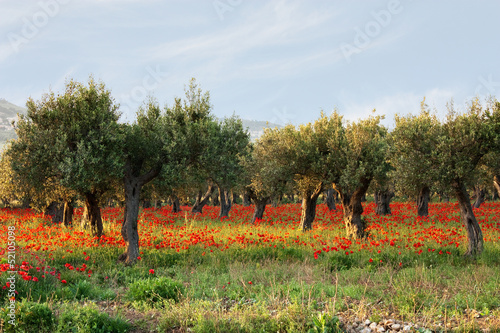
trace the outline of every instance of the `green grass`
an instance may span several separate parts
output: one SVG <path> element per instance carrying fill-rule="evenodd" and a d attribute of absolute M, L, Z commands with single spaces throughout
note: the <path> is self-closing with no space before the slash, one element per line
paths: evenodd
<path fill-rule="evenodd" d="M 322 251 L 315 260 L 311 246 L 285 245 L 275 240 L 265 244 L 244 247 L 233 245 L 224 250 L 192 246 L 187 250 L 141 248 L 143 258 L 131 267 L 117 263 L 116 259 L 123 249 L 116 246 L 79 247 L 55 249 L 50 256 L 42 251 L 18 253 L 18 259 L 32 262 L 35 255 L 61 273 L 60 279 L 49 274 L 36 283 L 17 279 L 18 320 L 29 313 L 36 319 L 28 325 L 40 325 L 36 320 L 52 323 L 47 331 L 72 332 L 61 328 L 71 322 L 82 332 L 98 332 L 97 326 L 109 321 L 108 331 L 173 332 L 243 332 L 336 332 L 340 330 L 337 317 L 348 323 L 355 318 L 377 320 L 392 318 L 420 324 L 433 329 L 444 328 L 448 324 L 459 331 L 472 331 L 476 329 L 500 329 L 500 247 L 498 242 L 488 242 L 481 257 L 474 261 L 463 257 L 464 245 L 441 247 L 450 254 L 439 255 L 439 249 L 418 253 L 391 245 L 383 247 L 380 253 L 363 249 L 361 244 L 353 244 L 348 255 L 341 251 Z M 318 230 L 306 234 L 277 225 L 256 227 L 245 223 L 228 229 L 227 222 L 201 219 L 188 221 L 179 217 L 177 227 L 187 230 L 203 229 L 207 224 L 212 228 L 222 228 L 216 239 L 234 238 L 234 233 L 266 232 L 282 236 L 286 231 L 293 240 L 297 235 L 306 243 L 314 241 L 317 234 L 333 233 L 331 237 L 338 235 L 338 231 Z M 65 267 L 68 263 L 77 268 L 84 263 L 93 269 L 91 276 Z M 151 239 L 162 237 L 161 228 L 149 235 Z M 0 275 L 0 286 L 5 285 L 7 274 Z M 422 229 L 433 225 L 431 219 L 423 224 Z M 91 261 L 83 260 L 90 253 Z M 7 303 L 2 305 L 4 315 Z"/>

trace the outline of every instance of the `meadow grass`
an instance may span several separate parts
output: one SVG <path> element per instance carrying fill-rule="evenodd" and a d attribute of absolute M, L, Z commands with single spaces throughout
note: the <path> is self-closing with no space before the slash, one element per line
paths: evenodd
<path fill-rule="evenodd" d="M 298 226 L 299 205 L 286 205 L 268 209 L 264 220 L 254 225 L 248 223 L 252 208 L 237 206 L 231 211 L 231 219 L 216 219 L 217 208 L 208 207 L 203 215 L 173 214 L 167 209 L 142 211 L 140 218 L 141 258 L 133 267 L 124 266 L 115 260 L 124 250 L 120 235 L 121 209 L 104 210 L 106 237 L 98 241 L 78 226 L 71 228 L 51 225 L 43 216 L 3 210 L 2 227 L 15 224 L 17 236 L 16 260 L 27 279 L 18 276 L 16 283 L 19 327 L 36 321 L 22 316 L 32 312 L 34 318 L 44 318 L 48 331 L 65 332 L 65 327 L 73 325 L 81 331 L 97 331 L 82 322 L 110 322 L 109 332 L 319 332 L 321 325 L 333 331 L 342 329 L 336 318 L 347 324 L 356 319 L 378 321 L 391 318 L 413 323 L 437 331 L 463 331 L 500 330 L 500 204 L 490 203 L 475 211 L 484 233 L 485 251 L 475 260 L 465 257 L 466 237 L 453 204 L 432 204 L 431 217 L 424 219 L 415 217 L 410 204 L 394 204 L 392 216 L 380 217 L 373 214 L 373 203 L 365 207 L 370 236 L 360 241 L 344 239 L 341 212 L 330 212 L 320 204 L 313 231 L 303 233 Z M 2 289 L 2 317 L 5 321 L 8 302 Z M 6 286 L 7 272 L 0 276 L 0 286 Z M 3 330 L 9 331 L 9 325 L 3 323 Z"/>

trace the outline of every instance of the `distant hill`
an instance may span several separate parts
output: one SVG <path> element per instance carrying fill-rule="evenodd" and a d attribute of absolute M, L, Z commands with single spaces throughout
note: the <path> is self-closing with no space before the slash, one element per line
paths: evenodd
<path fill-rule="evenodd" d="M 23 108 L 13 104 L 2 98 L 0 98 L 0 150 L 7 140 L 16 138 L 15 132 L 12 126 L 12 121 L 17 120 L 17 113 L 25 114 L 26 110 Z"/>
<path fill-rule="evenodd" d="M 247 129 L 248 129 L 252 141 L 253 141 L 260 137 L 264 132 L 264 128 L 281 128 L 282 126 L 278 124 L 270 123 L 265 121 L 261 121 L 249 120 L 242 119 L 243 127 Z"/>
<path fill-rule="evenodd" d="M 26 114 L 26 109 L 15 105 L 0 97 L 0 151 L 2 147 L 8 140 L 16 138 L 16 135 L 11 123 L 17 119 L 17 113 Z M 282 126 L 277 124 L 271 123 L 264 121 L 246 120 L 242 119 L 243 127 L 249 131 L 252 142 L 253 141 L 260 137 L 264 132 L 264 128 L 274 128 L 276 127 L 281 128 Z"/>

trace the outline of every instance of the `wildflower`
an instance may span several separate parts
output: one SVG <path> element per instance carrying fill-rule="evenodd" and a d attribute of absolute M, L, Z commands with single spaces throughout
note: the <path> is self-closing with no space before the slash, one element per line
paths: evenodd
<path fill-rule="evenodd" d="M 150 269 L 149 272 L 149 274 L 154 274 L 155 273 L 154 269 Z"/>

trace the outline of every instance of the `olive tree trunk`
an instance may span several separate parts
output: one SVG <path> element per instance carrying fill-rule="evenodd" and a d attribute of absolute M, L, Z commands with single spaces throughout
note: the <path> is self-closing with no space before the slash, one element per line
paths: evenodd
<path fill-rule="evenodd" d="M 344 217 L 344 221 L 346 226 L 346 231 L 347 237 L 362 238 L 366 236 L 365 232 L 366 226 L 366 222 L 361 216 L 363 212 L 362 200 L 365 195 L 371 181 L 371 179 L 364 179 L 359 187 L 352 193 L 348 191 L 339 191 L 340 196 L 342 201 Z"/>
<path fill-rule="evenodd" d="M 219 195 L 220 209 L 219 218 L 227 217 L 229 216 L 229 212 L 232 206 L 230 191 L 226 190 L 219 186 Z"/>
<path fill-rule="evenodd" d="M 178 198 L 177 195 L 174 194 L 170 196 L 170 200 L 172 204 L 172 212 L 174 213 L 178 213 L 182 211 L 180 207 L 180 203 Z"/>
<path fill-rule="evenodd" d="M 132 167 L 127 164 L 124 178 L 125 200 L 125 206 L 124 219 L 121 230 L 122 236 L 126 244 L 126 252 L 119 256 L 118 260 L 125 262 L 126 265 L 130 265 L 134 264 L 139 256 L 138 218 L 140 203 L 140 194 L 142 187 L 157 176 L 161 170 L 161 165 L 155 167 L 145 174 L 141 175 L 137 175 L 132 172 Z"/>
<path fill-rule="evenodd" d="M 375 192 L 376 214 L 379 215 L 391 215 L 390 200 L 394 197 L 394 193 L 392 191 L 388 190 L 379 190 Z"/>
<path fill-rule="evenodd" d="M 331 211 L 335 211 L 336 209 L 335 199 L 334 192 L 335 192 L 334 189 L 328 189 L 326 192 L 326 204 L 329 210 Z"/>
<path fill-rule="evenodd" d="M 67 200 L 67 201 L 64 202 L 63 221 L 63 225 L 68 226 L 72 225 L 73 215 L 74 209 L 73 204 L 72 202 Z"/>
<path fill-rule="evenodd" d="M 301 218 L 300 225 L 303 231 L 307 231 L 312 229 L 312 225 L 316 214 L 316 210 L 317 200 L 322 190 L 322 185 L 318 185 L 318 187 L 314 190 L 308 190 L 303 192 L 302 197 Z"/>
<path fill-rule="evenodd" d="M 418 195 L 417 198 L 417 212 L 418 216 L 427 216 L 429 215 L 429 211 L 428 207 L 430 199 L 430 188 L 427 186 L 423 186 L 420 190 Z"/>
<path fill-rule="evenodd" d="M 484 189 L 479 186 L 475 186 L 474 191 L 475 192 L 474 194 L 475 200 L 473 206 L 475 208 L 479 208 L 483 202 L 484 202 L 486 193 Z"/>
<path fill-rule="evenodd" d="M 93 192 L 85 193 L 85 205 L 86 211 L 85 209 L 86 216 L 83 217 L 86 219 L 87 223 L 90 223 L 91 230 L 93 235 L 98 237 L 102 236 L 103 227 L 100 208 L 99 206 L 99 202 L 97 194 Z"/>
<path fill-rule="evenodd" d="M 243 194 L 243 206 L 247 207 L 251 205 L 251 200 L 249 199 L 251 199 L 250 195 L 246 189 L 245 192 Z"/>
<path fill-rule="evenodd" d="M 213 193 L 215 189 L 215 187 L 213 183 L 209 181 L 208 184 L 208 188 L 206 192 L 202 197 L 202 191 L 199 191 L 195 202 L 191 210 L 192 213 L 200 213 L 200 215 L 203 211 L 203 207 L 207 204 Z"/>
<path fill-rule="evenodd" d="M 56 201 L 52 201 L 47 207 L 44 212 L 44 215 L 51 216 L 52 223 L 60 223 L 63 221 L 64 209 L 64 203 Z"/>
<path fill-rule="evenodd" d="M 266 206 L 269 202 L 270 201 L 270 197 L 261 198 L 259 199 L 255 197 L 256 198 L 253 198 L 255 205 L 255 209 L 252 217 L 251 224 L 255 223 L 257 219 L 262 219 L 266 208 Z"/>
<path fill-rule="evenodd" d="M 475 217 L 466 188 L 462 181 L 457 179 L 452 182 L 452 187 L 459 204 L 461 220 L 467 230 L 468 238 L 469 242 L 467 251 L 465 255 L 472 256 L 476 256 L 480 254 L 483 250 L 483 237 L 481 229 Z"/>
<path fill-rule="evenodd" d="M 497 192 L 497 196 L 500 197 L 500 175 L 496 175 L 495 174 L 493 183 L 495 188 Z"/>

